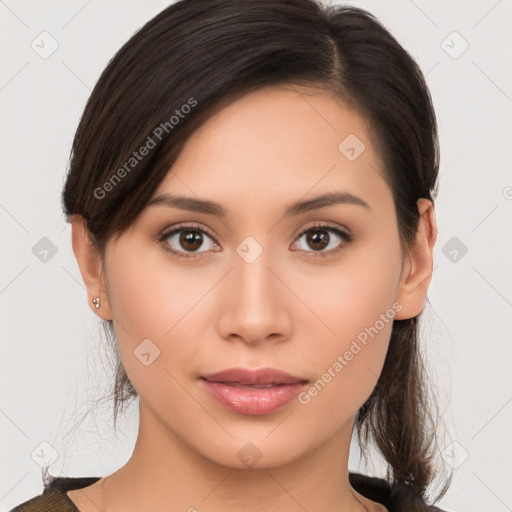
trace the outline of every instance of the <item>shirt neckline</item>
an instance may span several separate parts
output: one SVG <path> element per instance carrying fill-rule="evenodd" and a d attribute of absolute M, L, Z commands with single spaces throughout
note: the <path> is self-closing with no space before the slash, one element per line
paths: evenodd
<path fill-rule="evenodd" d="M 358 493 L 382 506 L 386 512 L 389 512 L 391 505 L 392 507 L 391 494 L 392 488 L 389 483 L 380 478 L 367 476 L 359 473 L 349 472 L 349 481 L 351 485 Z M 80 512 L 73 501 L 67 493 L 67 491 L 76 490 L 87 487 L 99 481 L 102 477 L 53 477 L 51 481 L 47 486 L 45 492 L 50 492 L 52 491 L 62 498 L 70 510 L 70 512 Z"/>

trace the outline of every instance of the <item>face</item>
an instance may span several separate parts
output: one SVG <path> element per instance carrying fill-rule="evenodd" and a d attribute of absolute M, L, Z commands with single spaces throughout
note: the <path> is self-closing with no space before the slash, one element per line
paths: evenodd
<path fill-rule="evenodd" d="M 194 133 L 154 195 L 156 199 L 118 240 L 107 243 L 104 264 L 109 309 L 114 323 L 123 364 L 140 398 L 142 420 L 209 460 L 231 467 L 243 467 L 242 454 L 253 452 L 267 468 L 286 463 L 315 450 L 331 438 L 351 432 L 355 414 L 373 390 L 383 366 L 392 326 L 402 307 L 398 301 L 404 266 L 392 196 L 363 118 L 326 92 L 270 86 L 249 94 L 223 108 Z M 266 367 L 292 374 L 301 384 L 263 390 L 232 385 L 207 384 L 202 377 L 233 368 L 258 369 Z M 196 199 L 196 203 L 173 203 L 164 196 Z M 198 200 L 218 203 L 217 207 L 197 209 Z M 338 194 L 336 201 L 313 201 L 325 194 Z M 231 407 L 214 397 L 217 392 Z"/>

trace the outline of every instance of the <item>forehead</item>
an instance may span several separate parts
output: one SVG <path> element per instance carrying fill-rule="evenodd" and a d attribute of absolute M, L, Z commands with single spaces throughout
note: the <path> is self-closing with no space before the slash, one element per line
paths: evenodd
<path fill-rule="evenodd" d="M 233 200 L 257 207 L 304 197 L 332 191 L 342 191 L 370 196 L 389 192 L 365 120 L 355 111 L 327 92 L 317 89 L 294 86 L 271 86 L 252 92 L 226 105 L 212 116 L 191 135 L 170 171 L 155 193 L 172 192 L 189 196 L 194 195 L 222 202 Z"/>

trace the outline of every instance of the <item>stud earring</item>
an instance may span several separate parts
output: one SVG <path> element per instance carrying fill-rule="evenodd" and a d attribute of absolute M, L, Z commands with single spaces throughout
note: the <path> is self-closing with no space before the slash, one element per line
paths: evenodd
<path fill-rule="evenodd" d="M 101 302 L 100 297 L 98 297 L 92 300 L 92 301 L 96 308 L 97 309 L 99 309 L 101 305 Z"/>

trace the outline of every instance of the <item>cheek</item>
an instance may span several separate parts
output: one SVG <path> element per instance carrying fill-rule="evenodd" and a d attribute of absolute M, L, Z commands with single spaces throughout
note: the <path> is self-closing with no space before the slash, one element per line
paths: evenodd
<path fill-rule="evenodd" d="M 118 322 L 122 332 L 135 342 L 141 338 L 162 339 L 187 313 L 205 292 L 208 282 L 193 273 L 182 272 L 169 265 L 168 258 L 163 249 L 147 248 L 143 243 L 135 241 L 129 244 L 120 244 L 111 254 L 108 269 L 109 300 L 114 322 Z"/>
<path fill-rule="evenodd" d="M 323 341 L 315 347 L 314 353 L 309 352 L 309 361 L 315 361 L 315 379 L 298 398 L 300 403 L 310 410 L 311 417 L 321 417 L 325 428 L 329 431 L 335 431 L 339 426 L 355 415 L 374 389 L 383 366 L 387 351 L 395 312 L 386 300 L 378 301 L 373 296 L 373 302 L 365 301 L 362 311 L 358 306 L 357 301 L 350 302 L 340 301 L 340 308 L 336 323 L 333 324 L 336 336 L 323 336 Z"/>
<path fill-rule="evenodd" d="M 329 410 L 333 413 L 325 420 L 334 426 L 344 419 L 347 414 L 354 415 L 372 392 L 378 379 L 386 356 L 394 318 L 401 306 L 395 302 L 396 288 L 400 276 L 401 262 L 400 253 L 390 254 L 368 251 L 366 256 L 361 254 L 356 259 L 344 262 L 329 281 L 316 288 L 316 292 L 309 295 L 312 307 L 327 326 L 315 347 L 314 357 L 317 379 L 299 401 L 304 404 L 312 404 L 320 410 Z M 321 324 L 315 323 L 317 331 Z"/>
<path fill-rule="evenodd" d="M 202 327 L 201 320 L 207 317 L 205 309 L 211 302 L 201 300 L 208 292 L 218 277 L 201 273 L 180 272 L 175 269 L 171 272 L 165 256 L 157 255 L 152 258 L 149 252 L 137 251 L 134 243 L 129 250 L 118 250 L 112 254 L 108 274 L 109 299 L 120 355 L 127 374 L 140 395 L 149 398 L 152 394 L 157 398 L 165 388 L 168 397 L 181 396 L 180 385 L 171 377 L 184 368 L 192 367 L 198 351 L 197 341 L 200 337 L 198 332 Z M 130 257 L 121 257 L 128 253 Z"/>
<path fill-rule="evenodd" d="M 158 332 L 158 326 L 155 322 L 159 316 L 158 308 L 163 303 L 162 289 L 154 287 L 154 277 L 158 270 L 145 265 L 131 266 L 129 261 L 119 261 L 109 273 L 109 301 L 114 322 L 119 326 L 118 332 L 125 338 L 131 338 L 134 343 L 141 337 L 145 338 L 155 336 Z"/>
<path fill-rule="evenodd" d="M 378 250 L 381 244 L 373 244 L 372 247 L 347 253 L 347 257 L 341 260 L 339 265 L 316 273 L 314 287 L 311 281 L 314 276 L 308 276 L 301 281 L 301 293 L 308 298 L 308 303 L 313 311 L 324 321 L 323 338 L 327 341 L 339 339 L 341 344 L 356 337 L 367 328 L 373 326 L 380 319 L 382 314 L 388 313 L 386 319 L 390 316 L 394 317 L 393 303 L 397 294 L 397 287 L 401 272 L 401 255 L 399 250 Z M 387 330 L 378 322 L 379 330 Z M 393 247 L 392 243 L 387 247 Z"/>

